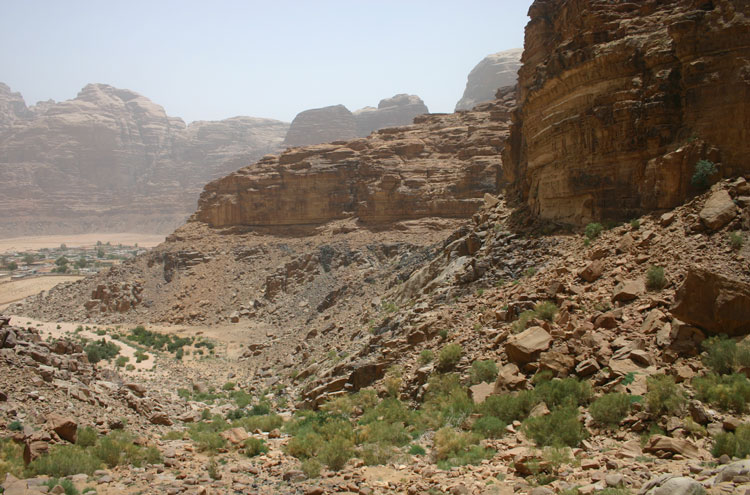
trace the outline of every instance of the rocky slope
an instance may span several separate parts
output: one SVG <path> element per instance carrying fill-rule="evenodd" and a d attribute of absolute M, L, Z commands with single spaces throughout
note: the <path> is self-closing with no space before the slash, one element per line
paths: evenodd
<path fill-rule="evenodd" d="M 466 87 L 461 99 L 457 102 L 455 110 L 469 110 L 478 104 L 492 100 L 498 88 L 517 85 L 518 71 L 521 65 L 522 49 L 516 48 L 499 52 L 489 55 L 477 64 L 468 75 Z"/>
<path fill-rule="evenodd" d="M 137 93 L 101 84 L 92 84 L 85 87 L 75 99 L 59 103 L 47 102 L 28 109 L 19 94 L 9 92 L 6 85 L 0 89 L 0 179 L 5 187 L 0 203 L 0 227 L 7 236 L 18 235 L 104 231 L 169 232 L 183 221 L 194 208 L 200 188 L 208 181 L 248 163 L 277 148 L 288 125 L 274 120 L 239 117 L 218 122 L 196 122 L 187 127 L 181 119 L 167 116 L 164 109 Z"/>
<path fill-rule="evenodd" d="M 358 137 L 365 137 L 374 131 L 384 128 L 411 124 L 416 116 L 428 113 L 428 108 L 418 96 L 413 95 L 400 94 L 380 101 L 377 108 L 367 107 L 351 112 L 343 105 L 337 105 L 303 111 L 296 116 L 291 125 L 284 140 L 284 145 L 289 147 L 304 146 L 351 139 Z"/>
<path fill-rule="evenodd" d="M 740 0 L 662 2 L 653 0 L 618 4 L 595 0 L 536 0 L 530 9 L 519 81 L 519 106 L 514 122 L 504 167 L 513 198 L 527 205 L 535 216 L 552 220 L 583 224 L 598 218 L 627 219 L 649 210 L 675 207 L 696 191 L 689 184 L 696 163 L 700 158 L 716 162 L 721 176 L 729 177 L 748 171 L 750 152 L 747 136 L 750 123 L 748 63 L 746 55 L 750 49 L 750 4 Z"/>

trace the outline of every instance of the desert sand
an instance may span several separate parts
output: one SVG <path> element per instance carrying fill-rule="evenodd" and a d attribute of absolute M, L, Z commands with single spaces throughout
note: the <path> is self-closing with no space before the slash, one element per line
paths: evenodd
<path fill-rule="evenodd" d="M 44 276 L 11 281 L 0 282 L 0 310 L 4 309 L 10 304 L 21 300 L 25 298 L 50 289 L 56 285 L 61 283 L 79 280 L 84 277 L 78 276 Z"/>
<path fill-rule="evenodd" d="M 109 242 L 114 245 L 120 244 L 132 246 L 136 244 L 141 247 L 152 248 L 165 240 L 165 235 L 132 233 L 90 233 L 75 235 L 54 235 L 0 239 L 0 253 L 58 247 L 63 243 L 70 247 L 88 247 L 95 246 L 98 240 L 104 243 Z"/>

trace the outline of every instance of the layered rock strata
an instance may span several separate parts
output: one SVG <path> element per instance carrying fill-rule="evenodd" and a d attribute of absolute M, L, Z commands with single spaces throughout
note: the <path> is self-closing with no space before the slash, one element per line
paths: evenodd
<path fill-rule="evenodd" d="M 468 75 L 467 82 L 462 98 L 457 102 L 455 110 L 469 110 L 478 104 L 490 101 L 494 98 L 495 93 L 500 87 L 512 86 L 517 83 L 519 69 L 521 65 L 521 57 L 523 50 L 516 48 L 489 55 L 477 64 Z"/>
<path fill-rule="evenodd" d="M 740 0 L 695 1 L 683 0 L 668 2 L 654 0 L 616 4 L 600 0 L 537 0 L 531 5 L 519 81 L 519 107 L 515 115 L 504 166 L 507 180 L 511 183 L 510 196 L 528 205 L 533 214 L 541 218 L 582 224 L 597 218 L 629 219 L 646 210 L 675 207 L 695 191 L 689 183 L 697 161 L 704 158 L 716 162 L 721 176 L 731 176 L 750 170 L 750 61 L 750 4 Z"/>
<path fill-rule="evenodd" d="M 509 108 L 514 104 L 515 90 L 506 89 L 498 94 L 500 99 L 466 114 L 428 115 L 416 117 L 414 125 L 382 129 L 367 138 L 290 149 L 279 155 L 271 155 L 226 177 L 208 184 L 201 196 L 198 209 L 191 220 L 206 223 L 212 227 L 266 227 L 318 225 L 334 220 L 355 217 L 365 224 L 379 224 L 432 216 L 454 218 L 468 217 L 475 212 L 485 192 L 494 192 L 496 179 L 501 167 L 500 155 L 507 132 Z"/>
<path fill-rule="evenodd" d="M 47 102 L 28 109 L 19 94 L 10 92 L 7 86 L 0 87 L 0 181 L 4 186 L 0 204 L 0 228 L 7 236 L 95 231 L 168 232 L 177 226 L 193 211 L 201 187 L 207 182 L 277 149 L 287 129 L 287 124 L 275 120 L 239 117 L 216 122 L 196 122 L 188 126 L 179 118 L 169 117 L 161 106 L 134 92 L 102 84 L 89 84 L 74 99 L 59 103 Z"/>

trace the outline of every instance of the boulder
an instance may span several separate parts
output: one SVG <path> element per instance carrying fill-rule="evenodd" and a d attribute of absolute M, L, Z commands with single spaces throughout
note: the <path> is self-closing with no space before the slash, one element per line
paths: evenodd
<path fill-rule="evenodd" d="M 552 338 L 548 332 L 543 328 L 539 326 L 533 326 L 520 333 L 509 338 L 505 346 L 505 350 L 510 361 L 521 364 L 525 364 L 536 360 L 542 352 L 549 348 Z"/>
<path fill-rule="evenodd" d="M 675 296 L 675 302 L 671 309 L 672 315 L 688 324 L 701 328 L 712 334 L 726 334 L 730 336 L 747 335 L 750 331 L 750 285 L 737 279 L 725 277 L 713 271 L 697 266 L 690 266 L 685 279 Z"/>
<path fill-rule="evenodd" d="M 643 486 L 639 492 L 639 495 L 699 495 L 707 493 L 702 485 L 698 482 L 688 477 L 679 477 L 669 474 L 665 474 L 651 480 Z"/>
<path fill-rule="evenodd" d="M 670 457 L 675 454 L 678 454 L 688 458 L 697 459 L 702 458 L 701 451 L 687 440 L 659 435 L 654 435 L 649 438 L 648 444 L 643 449 L 644 452 L 653 454 L 658 457 Z"/>
<path fill-rule="evenodd" d="M 636 280 L 626 280 L 616 286 L 612 298 L 612 302 L 628 302 L 636 299 L 645 292 L 645 285 L 643 280 L 638 279 Z"/>
<path fill-rule="evenodd" d="M 74 444 L 76 442 L 78 424 L 71 416 L 65 416 L 55 413 L 50 413 L 46 418 L 49 428 L 57 434 L 62 439 Z"/>
<path fill-rule="evenodd" d="M 699 215 L 701 220 L 706 227 L 712 230 L 716 230 L 720 229 L 730 222 L 737 215 L 737 208 L 728 192 L 722 189 L 714 192 L 709 197 Z"/>
<path fill-rule="evenodd" d="M 240 427 L 236 427 L 225 431 L 220 434 L 220 435 L 232 444 L 237 445 L 242 443 L 247 440 L 250 436 L 244 428 Z"/>
<path fill-rule="evenodd" d="M 149 421 L 153 424 L 158 425 L 171 426 L 173 423 L 169 416 L 166 412 L 160 411 L 156 411 L 149 417 Z"/>
<path fill-rule="evenodd" d="M 601 260 L 595 260 L 590 263 L 582 270 L 578 274 L 578 276 L 587 282 L 591 283 L 600 278 L 604 270 L 604 262 Z"/>

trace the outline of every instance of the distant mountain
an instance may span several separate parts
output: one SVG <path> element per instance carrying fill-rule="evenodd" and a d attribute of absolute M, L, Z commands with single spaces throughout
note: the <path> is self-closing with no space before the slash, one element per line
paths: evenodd
<path fill-rule="evenodd" d="M 12 93 L 7 85 L 0 83 L 0 182 L 4 186 L 0 201 L 0 230 L 5 236 L 106 231 L 128 231 L 154 233 L 168 233 L 183 222 L 194 209 L 201 189 L 207 183 L 278 149 L 289 127 L 287 123 L 269 119 L 238 117 L 215 122 L 194 122 L 187 127 L 182 119 L 168 116 L 162 107 L 135 92 L 102 84 L 88 84 L 74 99 L 57 103 L 51 100 L 28 108 L 19 93 Z"/>
<path fill-rule="evenodd" d="M 400 94 L 380 101 L 377 108 L 367 107 L 351 112 L 343 105 L 337 105 L 303 111 L 296 116 L 291 125 L 283 144 L 289 147 L 312 145 L 367 136 L 374 131 L 387 127 L 392 127 L 411 124 L 416 116 L 428 113 L 428 108 L 417 95 Z"/>
<path fill-rule="evenodd" d="M 503 51 L 489 55 L 476 65 L 468 75 L 466 87 L 463 95 L 456 105 L 455 110 L 471 110 L 475 105 L 493 100 L 498 89 L 503 87 L 516 85 L 518 77 L 518 71 L 521 65 L 521 56 L 524 49 L 519 48 Z"/>

